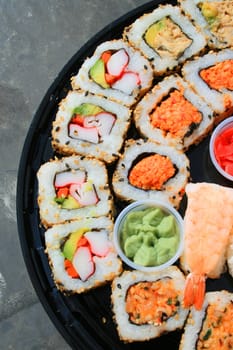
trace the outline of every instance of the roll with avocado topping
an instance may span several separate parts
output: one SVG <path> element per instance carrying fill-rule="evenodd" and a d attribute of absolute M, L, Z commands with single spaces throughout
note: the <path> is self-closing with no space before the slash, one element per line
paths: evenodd
<path fill-rule="evenodd" d="M 201 52 L 206 47 L 206 39 L 181 12 L 180 8 L 177 6 L 167 5 L 163 6 L 161 5 L 152 12 L 144 15 L 139 18 L 124 30 L 124 38 L 133 46 L 141 51 L 153 64 L 154 74 L 156 75 L 161 75 L 177 67 L 187 59 Z"/>
<path fill-rule="evenodd" d="M 112 294 L 111 296 L 115 321 L 120 339 L 126 342 L 140 341 L 144 341 L 158 337 L 165 333 L 173 331 L 182 328 L 188 313 L 188 309 L 184 309 L 181 305 L 185 279 L 181 271 L 177 267 L 173 266 L 158 272 L 149 273 L 141 272 L 136 270 L 132 271 L 125 271 L 120 277 L 116 277 L 112 284 Z"/>
<path fill-rule="evenodd" d="M 180 202 L 184 193 L 184 189 L 189 179 L 189 160 L 183 152 L 179 151 L 172 147 L 160 145 L 152 141 L 148 141 L 141 139 L 135 140 L 131 139 L 125 142 L 124 152 L 119 160 L 115 171 L 113 175 L 113 189 L 117 197 L 130 202 L 142 199 L 155 199 L 167 202 L 175 207 L 179 207 Z"/>

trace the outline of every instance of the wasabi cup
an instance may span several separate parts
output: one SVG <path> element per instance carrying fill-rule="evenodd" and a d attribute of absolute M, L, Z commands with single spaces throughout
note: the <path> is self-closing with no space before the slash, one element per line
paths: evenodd
<path fill-rule="evenodd" d="M 114 227 L 113 242 L 116 250 L 119 256 L 125 264 L 127 264 L 130 268 L 146 272 L 160 271 L 175 263 L 181 255 L 183 251 L 184 241 L 183 220 L 179 212 L 169 205 L 158 201 L 152 200 L 141 200 L 132 203 L 123 209 L 120 213 L 116 219 Z M 122 229 L 127 216 L 130 212 L 141 211 L 149 208 L 160 209 L 166 214 L 174 217 L 178 235 L 179 235 L 179 241 L 176 250 L 174 254 L 170 259 L 159 265 L 149 266 L 144 266 L 134 262 L 134 261 L 127 257 L 121 245 L 121 239 Z"/>

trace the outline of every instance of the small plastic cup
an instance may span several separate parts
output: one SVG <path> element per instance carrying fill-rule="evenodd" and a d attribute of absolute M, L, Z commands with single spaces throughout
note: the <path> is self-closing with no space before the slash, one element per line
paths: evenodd
<path fill-rule="evenodd" d="M 158 201 L 152 200 L 140 200 L 133 203 L 124 208 L 118 216 L 115 223 L 114 228 L 113 242 L 117 252 L 122 261 L 127 264 L 130 268 L 146 272 L 150 272 L 159 271 L 164 269 L 173 264 L 178 260 L 181 255 L 183 251 L 184 240 L 183 221 L 181 216 L 178 211 L 171 206 Z M 145 266 L 137 264 L 128 258 L 125 254 L 121 246 L 120 241 L 122 229 L 125 220 L 128 214 L 133 211 L 138 211 L 143 210 L 149 208 L 149 207 L 158 208 L 162 209 L 166 214 L 172 215 L 175 219 L 178 230 L 179 236 L 179 243 L 176 251 L 173 257 L 164 263 L 160 265 L 152 266 Z"/>
<path fill-rule="evenodd" d="M 209 152 L 211 160 L 214 166 L 219 173 L 224 177 L 229 180 L 233 181 L 233 176 L 229 174 L 221 167 L 216 158 L 214 150 L 214 147 L 216 139 L 221 133 L 229 128 L 233 128 L 233 116 L 231 116 L 220 123 L 214 130 L 211 136 L 209 146 Z"/>

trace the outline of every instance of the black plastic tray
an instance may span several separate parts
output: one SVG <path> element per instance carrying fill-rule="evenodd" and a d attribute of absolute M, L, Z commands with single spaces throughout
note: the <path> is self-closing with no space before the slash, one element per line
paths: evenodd
<path fill-rule="evenodd" d="M 127 350 L 165 348 L 178 349 L 181 332 L 176 331 L 145 343 L 137 343 L 125 344 L 119 340 L 114 322 L 113 323 L 110 299 L 110 284 L 82 295 L 65 296 L 57 290 L 51 277 L 51 272 L 44 249 L 44 229 L 40 223 L 37 200 L 37 186 L 36 173 L 41 164 L 47 161 L 55 155 L 51 146 L 51 128 L 59 103 L 66 95 L 70 87 L 70 77 L 77 73 L 85 58 L 93 53 L 97 45 L 104 41 L 120 37 L 125 26 L 129 25 L 139 16 L 154 9 L 160 3 L 166 3 L 166 1 L 150 1 L 123 16 L 107 26 L 84 45 L 71 59 L 62 70 L 44 97 L 34 117 L 26 138 L 21 158 L 18 174 L 17 199 L 17 215 L 19 236 L 24 259 L 33 285 L 42 304 L 53 322 L 68 343 L 73 349 L 84 350 L 90 349 L 101 350 Z M 208 146 L 209 139 L 207 137 L 200 145 L 191 149 L 187 154 L 191 163 L 191 175 L 194 182 L 202 181 L 218 183 L 224 185 L 231 185 L 228 181 L 224 180 L 214 169 L 209 159 Z M 226 273 L 219 280 L 207 282 L 207 290 L 216 290 L 225 289 L 233 291 L 233 285 L 231 277 Z M 175 4 L 175 0 L 168 3 Z"/>

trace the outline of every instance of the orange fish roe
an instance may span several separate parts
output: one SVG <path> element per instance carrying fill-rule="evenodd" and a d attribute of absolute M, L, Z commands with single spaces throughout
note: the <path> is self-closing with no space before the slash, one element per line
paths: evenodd
<path fill-rule="evenodd" d="M 162 188 L 163 184 L 175 174 L 176 170 L 170 159 L 168 157 L 157 154 L 153 154 L 144 158 L 135 165 L 130 172 L 129 176 L 129 180 L 130 184 L 136 187 L 146 190 L 158 190 Z"/>
<path fill-rule="evenodd" d="M 183 95 L 180 91 L 176 90 L 171 92 L 167 99 L 162 102 L 154 111 L 151 115 L 151 123 L 153 127 L 158 128 L 166 132 L 169 132 L 175 136 L 184 137 L 186 133 L 190 131 L 189 127 L 195 123 L 196 124 L 200 123 L 202 119 L 202 116 L 195 106 L 192 105 Z"/>
<path fill-rule="evenodd" d="M 225 88 L 231 90 L 233 90 L 233 60 L 226 60 L 224 61 L 216 64 L 216 65 L 200 71 L 200 75 L 203 80 L 213 89 L 219 90 L 220 89 Z"/>
<path fill-rule="evenodd" d="M 227 307 L 221 310 L 218 305 L 209 305 L 207 309 L 207 316 L 204 321 L 202 330 L 199 336 L 199 339 L 197 345 L 197 350 L 206 349 L 214 349 L 219 350 L 217 349 L 226 350 L 233 349 L 233 321 L 232 323 L 233 315 L 233 303 L 227 305 Z"/>
<path fill-rule="evenodd" d="M 160 325 L 170 317 L 176 313 L 178 308 L 180 304 L 178 298 L 178 293 L 174 287 L 174 283 L 171 279 L 167 278 L 167 279 L 160 280 L 153 282 L 140 282 L 131 286 L 128 290 L 126 297 L 126 311 L 129 315 L 130 321 L 136 324 L 149 324 Z"/>

